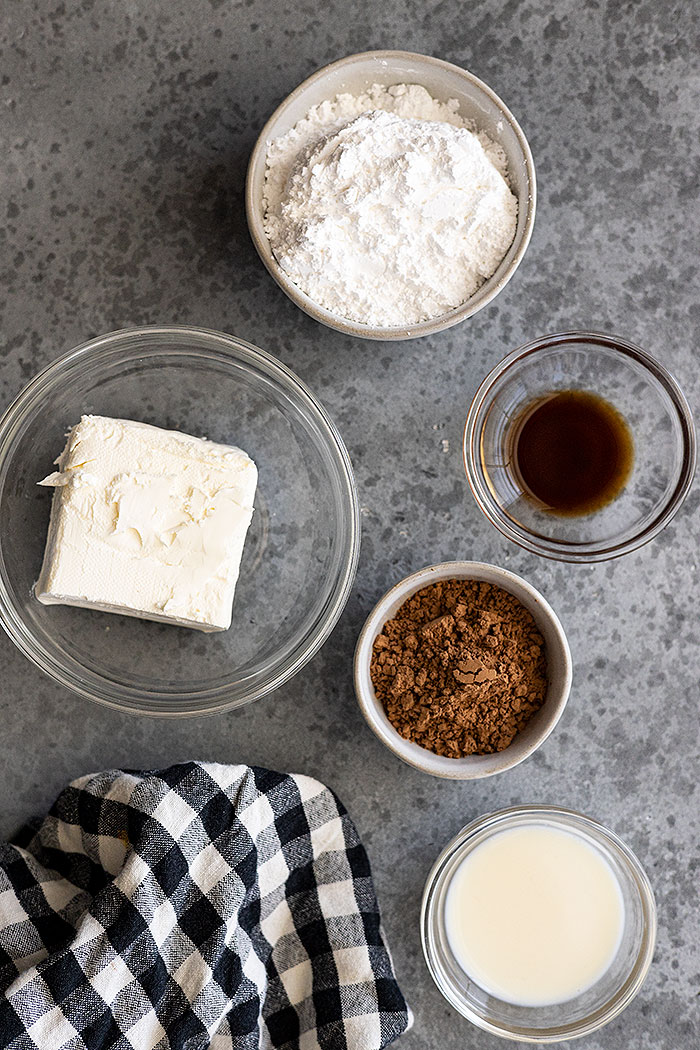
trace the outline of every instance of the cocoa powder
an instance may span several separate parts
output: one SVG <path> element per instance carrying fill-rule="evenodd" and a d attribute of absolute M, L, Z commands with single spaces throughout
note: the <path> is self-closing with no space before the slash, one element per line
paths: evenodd
<path fill-rule="evenodd" d="M 544 703 L 547 686 L 545 644 L 531 614 L 514 595 L 496 585 L 470 580 L 447 580 L 432 584 L 413 595 L 384 626 L 374 643 L 370 670 L 375 692 L 395 728 L 402 736 L 435 753 L 454 758 L 502 751 Z"/>

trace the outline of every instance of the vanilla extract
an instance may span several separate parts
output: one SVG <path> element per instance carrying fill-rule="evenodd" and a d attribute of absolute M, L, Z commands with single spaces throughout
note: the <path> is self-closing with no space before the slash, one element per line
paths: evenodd
<path fill-rule="evenodd" d="M 552 392 L 538 398 L 523 409 L 512 425 L 509 443 L 515 475 L 525 494 L 549 512 L 563 516 L 584 516 L 605 507 L 619 496 L 630 476 L 634 458 L 634 446 L 630 428 L 621 413 L 607 400 L 589 391 L 572 389 Z"/>

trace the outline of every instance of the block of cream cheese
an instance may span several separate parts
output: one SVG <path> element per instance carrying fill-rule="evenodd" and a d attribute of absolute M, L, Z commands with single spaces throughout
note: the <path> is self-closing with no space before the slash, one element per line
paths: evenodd
<path fill-rule="evenodd" d="M 187 626 L 204 631 L 226 630 L 231 624 L 233 598 L 245 539 L 252 515 L 258 468 L 242 450 L 133 421 L 86 415 L 69 433 L 66 446 L 56 462 L 58 470 L 39 483 L 55 489 L 43 566 L 34 593 L 44 604 L 67 604 Z"/>

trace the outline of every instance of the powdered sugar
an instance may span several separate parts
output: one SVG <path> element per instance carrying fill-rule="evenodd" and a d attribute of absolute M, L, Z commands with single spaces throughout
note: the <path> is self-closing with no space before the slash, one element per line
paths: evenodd
<path fill-rule="evenodd" d="M 316 302 L 345 318 L 376 326 L 406 326 L 434 317 L 467 300 L 495 270 L 514 239 L 518 205 L 505 180 L 505 155 L 488 137 L 472 133 L 458 113 L 456 99 L 441 104 L 419 85 L 373 86 L 361 96 L 340 95 L 313 108 L 295 127 L 268 147 L 265 190 L 266 230 L 275 256 L 289 277 Z"/>

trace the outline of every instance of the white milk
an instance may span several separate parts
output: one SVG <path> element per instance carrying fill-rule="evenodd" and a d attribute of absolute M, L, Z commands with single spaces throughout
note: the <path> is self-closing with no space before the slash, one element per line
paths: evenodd
<path fill-rule="evenodd" d="M 467 975 L 490 994 L 514 1004 L 529 1006 L 550 1005 L 571 999 L 594 984 L 610 966 L 621 941 L 625 909 L 619 884 L 606 859 L 582 836 L 542 825 L 534 825 L 501 831 L 475 848 L 460 864 L 450 882 L 446 896 L 445 923 L 448 940 L 454 956 Z"/>

